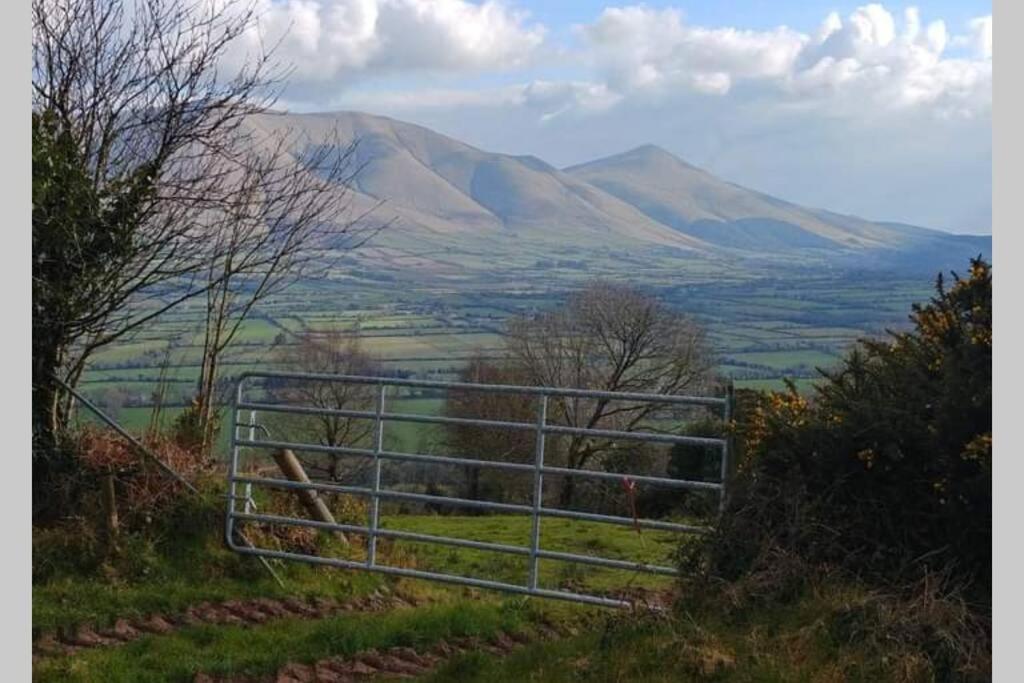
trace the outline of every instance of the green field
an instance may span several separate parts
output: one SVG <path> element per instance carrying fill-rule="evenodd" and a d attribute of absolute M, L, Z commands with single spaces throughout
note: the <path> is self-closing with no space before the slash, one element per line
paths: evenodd
<path fill-rule="evenodd" d="M 664 566 L 673 564 L 672 556 L 682 536 L 671 532 L 644 530 L 640 534 L 632 528 L 577 520 L 552 518 L 541 521 L 541 549 L 640 562 Z M 445 535 L 460 539 L 529 547 L 531 520 L 525 516 L 495 515 L 467 517 L 451 515 L 426 516 L 396 515 L 385 520 L 383 527 L 434 535 Z M 480 550 L 415 543 L 402 543 L 413 549 L 423 568 L 443 573 L 464 573 L 474 577 L 525 585 L 528 578 L 528 558 Z M 550 589 L 584 588 L 592 590 L 612 590 L 625 587 L 663 588 L 671 584 L 668 578 L 636 572 L 627 572 L 552 560 L 541 560 L 539 570 L 539 586 Z"/>
<path fill-rule="evenodd" d="M 830 274 L 796 271 L 781 278 L 777 269 L 762 272 L 748 266 L 736 269 L 656 254 L 640 259 L 598 250 L 585 271 L 556 272 L 536 266 L 536 258 L 507 263 L 486 278 L 472 273 L 433 277 L 396 268 L 384 279 L 363 279 L 342 271 L 317 282 L 300 282 L 266 302 L 246 321 L 222 365 L 225 381 L 245 370 L 281 369 L 278 350 L 295 343 L 298 332 L 334 329 L 357 330 L 364 350 L 385 373 L 422 378 L 452 379 L 470 356 L 498 357 L 501 353 L 503 322 L 510 316 L 554 306 L 570 290 L 589 278 L 600 277 L 621 280 L 628 269 L 630 282 L 645 289 L 667 305 L 696 318 L 707 330 L 709 344 L 718 358 L 720 372 L 747 388 L 782 388 L 784 378 L 794 379 L 803 390 L 811 387 L 819 368 L 829 368 L 858 338 L 875 337 L 904 326 L 911 303 L 929 298 L 930 277 L 888 274 Z M 190 400 L 198 374 L 201 310 L 188 303 L 154 322 L 135 338 L 103 350 L 94 356 L 81 385 L 88 395 L 136 428 L 145 424 L 162 367 L 166 362 L 168 416 Z M 388 443 L 412 446 L 435 437 L 421 425 L 389 424 Z"/>

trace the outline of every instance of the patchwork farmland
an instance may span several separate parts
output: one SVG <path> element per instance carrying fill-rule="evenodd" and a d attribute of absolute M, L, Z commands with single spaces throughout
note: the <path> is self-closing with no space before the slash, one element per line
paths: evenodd
<path fill-rule="evenodd" d="M 302 282 L 263 304 L 243 325 L 223 364 L 227 379 L 245 370 L 281 368 L 281 353 L 296 342 L 296 335 L 341 330 L 358 335 L 363 349 L 390 375 L 451 380 L 471 356 L 495 357 L 502 352 L 502 329 L 508 317 L 553 306 L 569 290 L 589 278 L 616 278 L 623 264 L 597 262 L 582 270 L 550 268 L 546 263 L 514 264 L 490 278 L 425 277 L 421 272 L 403 279 L 400 269 L 384 270 L 385 280 L 363 278 L 348 272 L 315 282 Z M 688 313 L 704 324 L 722 372 L 742 388 L 781 388 L 789 378 L 802 390 L 811 388 L 820 368 L 827 368 L 858 338 L 884 336 L 885 330 L 903 328 L 910 303 L 928 298 L 932 283 L 924 276 L 798 274 L 786 279 L 745 269 L 713 276 L 688 267 L 683 275 L 675 259 L 652 260 L 630 276 L 670 305 Z M 130 427 L 143 428 L 152 418 L 153 394 L 162 380 L 166 385 L 162 421 L 171 420 L 193 393 L 201 357 L 202 311 L 198 304 L 179 308 L 133 338 L 96 355 L 84 378 L 82 389 Z M 544 286 L 523 287 L 522 282 L 545 282 Z M 425 409 L 436 410 L 440 403 L 427 401 Z"/>

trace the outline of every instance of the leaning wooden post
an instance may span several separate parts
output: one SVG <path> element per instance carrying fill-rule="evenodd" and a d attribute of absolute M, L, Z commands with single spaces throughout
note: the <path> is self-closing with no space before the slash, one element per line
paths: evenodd
<path fill-rule="evenodd" d="M 311 482 L 294 452 L 289 449 L 280 449 L 273 452 L 273 458 L 284 475 L 290 480 L 294 482 L 309 484 Z M 302 489 L 297 491 L 300 500 L 310 514 L 319 521 L 331 524 L 338 524 L 327 506 L 316 490 L 310 489 Z M 348 538 L 340 531 L 335 531 L 335 536 L 348 546 Z"/>
<path fill-rule="evenodd" d="M 101 494 L 103 514 L 104 540 L 108 555 L 116 554 L 119 550 L 118 544 L 119 538 L 119 521 L 116 500 L 115 477 L 111 471 L 103 475 L 101 482 Z"/>

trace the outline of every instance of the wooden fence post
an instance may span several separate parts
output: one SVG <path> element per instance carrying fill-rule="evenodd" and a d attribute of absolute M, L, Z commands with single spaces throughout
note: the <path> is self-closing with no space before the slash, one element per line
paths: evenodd
<path fill-rule="evenodd" d="M 310 480 L 294 452 L 289 449 L 280 449 L 273 452 L 273 458 L 284 475 L 291 481 L 309 484 Z M 313 517 L 319 521 L 331 524 L 337 523 L 329 509 L 316 490 L 310 489 L 302 489 L 296 491 L 302 504 Z M 340 531 L 335 531 L 336 537 L 348 546 L 348 538 Z"/>
<path fill-rule="evenodd" d="M 107 555 L 114 554 L 118 551 L 119 523 L 116 500 L 115 477 L 111 471 L 102 476 L 101 483 L 101 496 L 103 512 L 103 529 Z"/>

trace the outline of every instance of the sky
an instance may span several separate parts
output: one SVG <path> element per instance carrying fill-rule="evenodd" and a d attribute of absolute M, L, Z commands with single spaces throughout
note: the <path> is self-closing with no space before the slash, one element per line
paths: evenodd
<path fill-rule="evenodd" d="M 794 202 L 877 220 L 899 221 L 961 233 L 991 232 L 992 3 L 940 0 L 908 5 L 782 0 L 653 1 L 640 4 L 611 4 L 594 0 L 559 2 L 530 0 L 259 0 L 260 24 L 246 38 L 249 46 L 275 44 L 277 57 L 295 67 L 279 104 L 292 111 L 360 110 L 418 123 L 489 151 L 534 155 L 561 167 L 653 143 L 725 179 Z"/>

